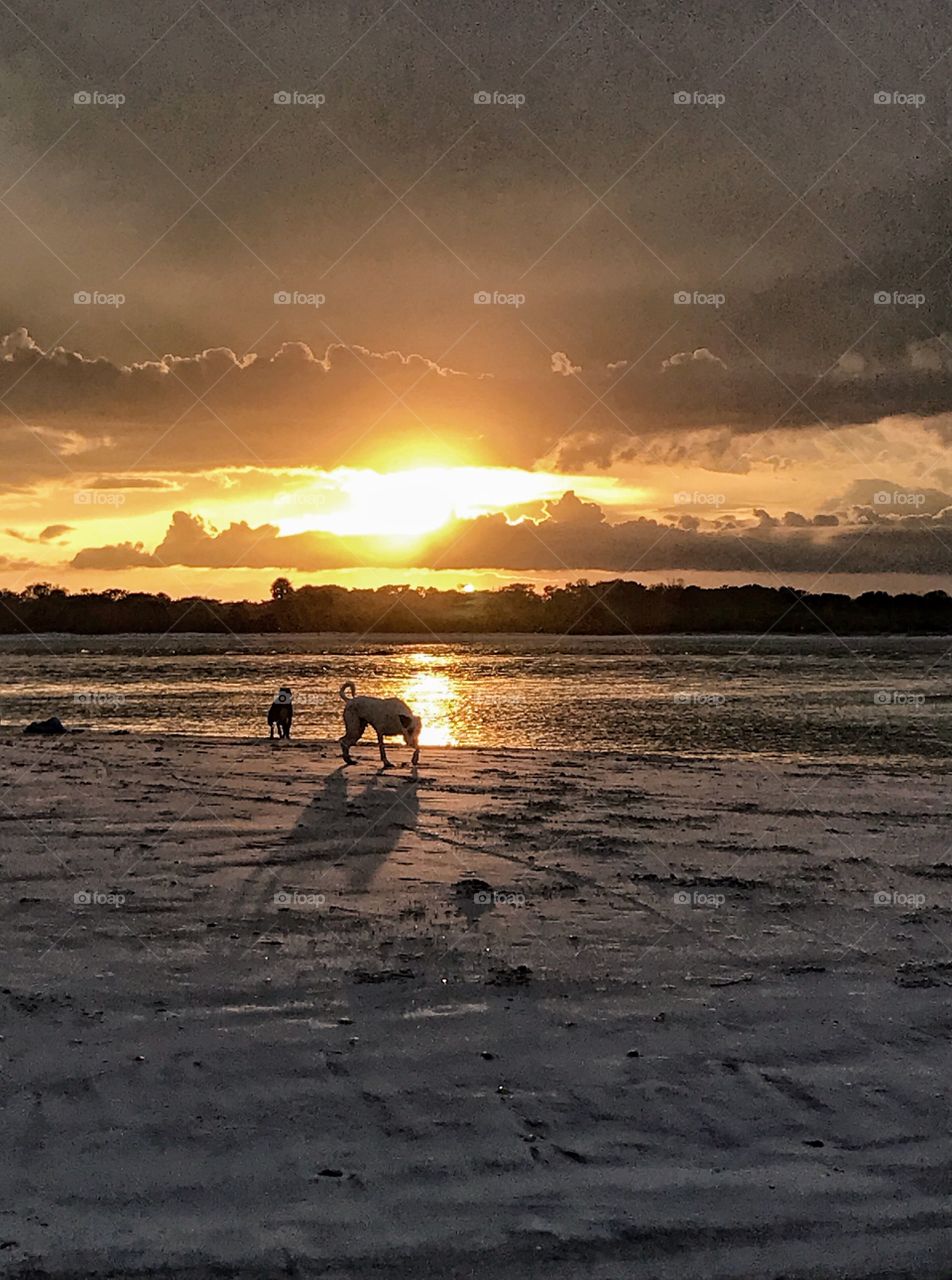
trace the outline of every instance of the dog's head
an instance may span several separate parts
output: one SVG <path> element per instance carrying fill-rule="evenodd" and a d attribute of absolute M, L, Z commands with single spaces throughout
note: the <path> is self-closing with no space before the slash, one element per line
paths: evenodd
<path fill-rule="evenodd" d="M 419 747 L 419 740 L 422 729 L 422 721 L 420 717 L 415 715 L 400 715 L 400 721 L 402 726 L 404 739 L 407 745 L 416 749 Z"/>

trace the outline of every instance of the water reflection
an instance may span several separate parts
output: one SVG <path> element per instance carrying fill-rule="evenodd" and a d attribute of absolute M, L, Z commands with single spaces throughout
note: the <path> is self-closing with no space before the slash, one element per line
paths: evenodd
<path fill-rule="evenodd" d="M 453 664 L 451 657 L 424 652 L 415 652 L 407 656 L 407 665 L 411 670 L 402 683 L 398 694 L 424 720 L 420 743 L 425 746 L 447 746 L 460 745 L 459 732 L 462 706 L 461 693 L 458 683 L 449 669 Z"/>

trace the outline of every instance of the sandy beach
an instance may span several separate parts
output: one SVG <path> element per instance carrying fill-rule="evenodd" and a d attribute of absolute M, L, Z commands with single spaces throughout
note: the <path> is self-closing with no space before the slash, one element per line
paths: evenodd
<path fill-rule="evenodd" d="M 333 744 L 85 733 L 33 740 L 7 730 L 1 741 L 0 829 L 6 971 L 1 996 L 7 1150 L 0 1186 L 0 1265 L 7 1276 L 324 1277 L 918 1277 L 947 1276 L 952 1165 L 947 1136 L 952 1020 L 952 803 L 947 772 L 575 753 L 429 748 L 415 777 L 404 767 L 382 775 L 368 743 L 356 768 L 341 771 Z"/>

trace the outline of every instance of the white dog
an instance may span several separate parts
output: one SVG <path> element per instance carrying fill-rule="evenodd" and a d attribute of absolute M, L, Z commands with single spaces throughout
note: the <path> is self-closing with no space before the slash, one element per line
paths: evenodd
<path fill-rule="evenodd" d="M 356 764 L 349 751 L 359 741 L 368 725 L 376 731 L 381 760 L 385 769 L 394 767 L 387 758 L 384 741 L 384 736 L 402 736 L 406 744 L 413 748 L 412 765 L 417 765 L 419 758 L 419 744 L 422 722 L 403 701 L 397 698 L 379 698 L 368 696 L 357 696 L 356 687 L 351 680 L 340 686 L 339 695 L 345 704 L 343 715 L 346 734 L 339 740 L 345 764 Z"/>

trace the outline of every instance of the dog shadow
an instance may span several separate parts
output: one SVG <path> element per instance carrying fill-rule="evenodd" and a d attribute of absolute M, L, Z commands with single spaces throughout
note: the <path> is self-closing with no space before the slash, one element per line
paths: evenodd
<path fill-rule="evenodd" d="M 419 798 L 416 771 L 400 775 L 375 773 L 364 781 L 341 766 L 329 773 L 295 822 L 245 874 L 235 875 L 227 889 L 222 917 L 252 936 L 277 926 L 276 895 L 283 891 L 324 892 L 334 895 L 366 892 L 406 832 L 416 829 L 419 818 Z M 282 922 L 295 919 L 293 911 Z"/>
<path fill-rule="evenodd" d="M 358 892 L 367 888 L 406 832 L 414 830 L 419 822 L 419 788 L 415 770 L 408 776 L 377 772 L 359 786 L 353 772 L 342 766 L 331 772 L 288 836 L 286 843 L 302 853 L 306 847 L 323 860 L 327 859 L 343 870 L 348 888 Z"/>

